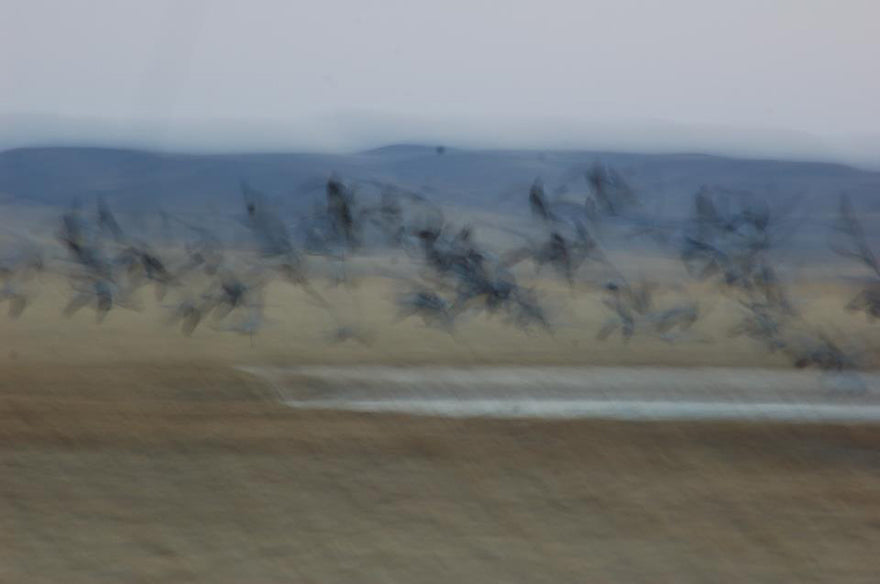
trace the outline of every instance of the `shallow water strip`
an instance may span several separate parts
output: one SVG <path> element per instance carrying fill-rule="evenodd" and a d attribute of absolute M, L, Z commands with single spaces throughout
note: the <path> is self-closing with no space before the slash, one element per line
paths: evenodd
<path fill-rule="evenodd" d="M 649 420 L 777 420 L 803 422 L 880 422 L 880 374 L 824 374 L 807 371 L 709 368 L 528 367 L 469 367 L 307 366 L 302 367 L 239 367 L 271 384 L 281 402 L 293 408 L 369 412 L 387 412 L 433 416 L 462 417 Z"/>

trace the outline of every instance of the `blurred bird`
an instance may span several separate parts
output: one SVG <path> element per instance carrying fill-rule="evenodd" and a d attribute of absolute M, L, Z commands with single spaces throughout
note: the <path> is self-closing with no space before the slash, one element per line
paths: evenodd
<path fill-rule="evenodd" d="M 441 328 L 451 332 L 454 320 L 454 315 L 451 304 L 431 290 L 425 289 L 418 289 L 399 296 L 397 301 L 398 307 L 397 320 L 403 320 L 411 316 L 418 315 L 427 326 Z"/>

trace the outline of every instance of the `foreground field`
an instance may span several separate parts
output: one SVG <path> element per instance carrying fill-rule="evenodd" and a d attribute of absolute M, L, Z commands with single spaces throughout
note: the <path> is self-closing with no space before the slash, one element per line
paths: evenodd
<path fill-rule="evenodd" d="M 109 365 L 7 365 L 0 377 L 0 561 L 0 582 L 196 581 L 201 582 L 584 582 L 874 582 L 880 570 L 880 429 L 876 426 L 818 426 L 698 423 L 679 424 L 458 420 L 294 411 L 277 404 L 257 379 L 215 362 L 177 366 L 120 362 Z"/>
<path fill-rule="evenodd" d="M 114 310 L 100 326 L 87 309 L 66 320 L 59 314 L 70 293 L 62 280 L 47 275 L 33 304 L 19 320 L 0 319 L 0 579 L 4 582 L 439 582 L 875 582 L 880 566 L 880 427 L 873 425 L 803 425 L 759 423 L 634 423 L 586 421 L 466 420 L 292 410 L 262 380 L 235 367 L 360 364 L 413 365 L 541 365 L 791 367 L 785 359 L 746 339 L 730 339 L 725 332 L 738 317 L 735 304 L 700 286 L 685 290 L 706 312 L 690 339 L 672 345 L 653 339 L 594 341 L 607 315 L 594 288 L 572 293 L 548 281 L 541 286 L 558 325 L 553 334 L 527 333 L 480 316 L 465 322 L 451 335 L 410 321 L 394 322 L 395 281 L 375 276 L 361 279 L 354 296 L 339 288 L 321 290 L 337 309 L 332 314 L 309 303 L 300 289 L 272 282 L 267 297 L 267 325 L 253 340 L 204 325 L 189 339 L 162 322 L 167 316 L 144 289 L 142 312 Z M 878 347 L 877 330 L 841 310 L 851 291 L 817 281 L 798 287 L 800 305 L 810 317 L 856 340 L 872 366 Z M 375 334 L 372 344 L 326 342 L 335 327 L 361 325 Z"/>

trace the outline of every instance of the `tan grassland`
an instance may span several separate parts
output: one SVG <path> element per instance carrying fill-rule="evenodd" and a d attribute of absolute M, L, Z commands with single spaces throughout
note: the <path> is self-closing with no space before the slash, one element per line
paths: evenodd
<path fill-rule="evenodd" d="M 593 335 L 607 316 L 594 291 L 573 295 L 555 285 L 545 301 L 566 317 L 553 336 L 536 331 L 530 335 L 481 317 L 463 323 L 453 336 L 412 321 L 392 323 L 394 282 L 374 276 L 360 281 L 354 299 L 340 290 L 319 290 L 339 308 L 339 322 L 355 321 L 375 331 L 375 343 L 328 345 L 323 337 L 339 324 L 296 289 L 280 283 L 269 285 L 267 327 L 254 340 L 203 326 L 189 339 L 161 323 L 163 315 L 144 289 L 144 311 L 113 311 L 101 326 L 87 309 L 66 320 L 59 315 L 67 294 L 65 284 L 48 276 L 33 304 L 19 320 L 0 319 L 0 582 L 318 582 L 526 582 L 706 582 L 876 582 L 880 569 L 880 427 L 874 425 L 808 425 L 756 423 L 653 423 L 469 420 L 297 411 L 282 406 L 259 380 L 233 368 L 244 364 L 293 365 L 311 363 L 638 365 L 788 367 L 786 360 L 747 340 L 726 338 L 725 329 L 737 316 L 735 305 L 704 287 L 686 290 L 706 308 L 706 318 L 694 330 L 705 338 L 672 345 L 650 339 L 596 343 Z M 798 295 L 811 319 L 859 341 L 869 360 L 878 350 L 877 329 L 841 309 L 851 292 L 836 285 L 806 281 Z"/>

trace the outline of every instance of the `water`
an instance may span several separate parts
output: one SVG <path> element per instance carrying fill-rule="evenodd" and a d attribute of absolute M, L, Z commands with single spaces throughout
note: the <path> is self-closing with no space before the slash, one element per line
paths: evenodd
<path fill-rule="evenodd" d="M 295 368 L 268 368 L 253 367 L 241 368 L 268 381 L 277 391 L 280 400 L 288 406 L 303 409 L 404 413 L 408 414 L 455 417 L 651 420 L 773 420 L 809 422 L 880 422 L 880 374 L 824 375 L 807 371 L 706 368 L 479 367 L 475 368 L 359 366 L 351 367 L 314 366 Z"/>

